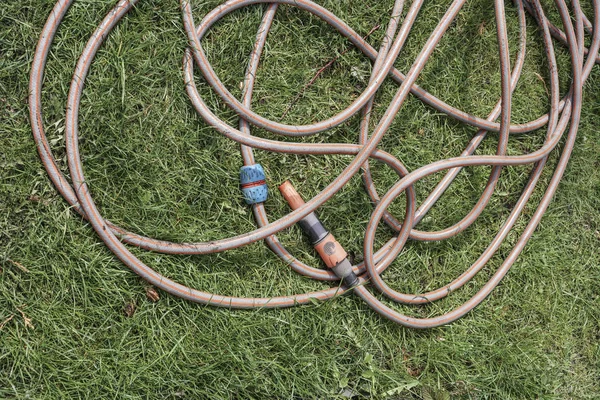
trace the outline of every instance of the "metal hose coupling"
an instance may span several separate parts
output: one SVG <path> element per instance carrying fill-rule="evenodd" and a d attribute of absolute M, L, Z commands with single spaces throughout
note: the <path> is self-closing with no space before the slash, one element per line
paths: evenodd
<path fill-rule="evenodd" d="M 304 232 L 306 233 L 315 249 L 328 268 L 330 268 L 342 281 L 346 286 L 351 287 L 356 286 L 359 282 L 358 276 L 354 272 L 351 264 L 347 257 L 347 253 L 335 238 L 324 226 L 313 211 L 298 222 Z M 290 181 L 286 180 L 279 187 L 281 194 L 293 210 L 297 209 L 305 203 Z"/>

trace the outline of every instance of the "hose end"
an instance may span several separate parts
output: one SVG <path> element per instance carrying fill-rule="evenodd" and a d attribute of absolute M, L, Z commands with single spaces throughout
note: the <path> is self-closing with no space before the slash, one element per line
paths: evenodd
<path fill-rule="evenodd" d="M 284 198 L 288 203 L 291 209 L 295 210 L 300 207 L 305 203 L 301 196 L 296 190 L 290 180 L 287 180 L 279 186 L 279 190 Z"/>

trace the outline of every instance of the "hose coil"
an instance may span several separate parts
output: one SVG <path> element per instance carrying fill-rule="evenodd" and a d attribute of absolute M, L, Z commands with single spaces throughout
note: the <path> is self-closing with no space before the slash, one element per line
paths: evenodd
<path fill-rule="evenodd" d="M 313 299 L 324 300 L 351 290 L 383 316 L 406 327 L 425 328 L 439 326 L 457 320 L 483 301 L 507 273 L 535 230 L 555 193 L 575 144 L 582 105 L 582 88 L 595 63 L 600 63 L 600 0 L 593 0 L 593 17 L 591 21 L 584 15 L 578 0 L 573 0 L 570 9 L 563 0 L 555 0 L 555 7 L 561 18 L 562 30 L 548 22 L 539 0 L 515 0 L 520 26 L 519 51 L 511 70 L 508 45 L 504 0 L 494 0 L 501 79 L 501 97 L 487 119 L 471 115 L 440 100 L 414 83 L 436 46 L 467 0 L 453 0 L 406 74 L 393 66 L 406 41 L 424 1 L 413 0 L 403 18 L 404 0 L 396 0 L 381 47 L 376 50 L 333 13 L 310 0 L 229 0 L 210 11 L 196 27 L 189 0 L 181 0 L 184 27 L 190 44 L 183 57 L 183 73 L 187 92 L 194 108 L 204 120 L 222 134 L 240 144 L 245 167 L 241 168 L 242 189 L 247 191 L 253 183 L 265 192 L 246 193 L 246 201 L 252 205 L 258 229 L 234 237 L 202 243 L 174 243 L 142 236 L 125 230 L 104 219 L 95 204 L 85 180 L 78 144 L 79 107 L 85 80 L 96 53 L 113 28 L 138 1 L 120 0 L 106 16 L 87 43 L 76 65 L 67 101 L 65 132 L 69 179 L 59 170 L 44 132 L 41 98 L 45 66 L 55 34 L 73 0 L 58 0 L 41 33 L 31 70 L 29 103 L 31 126 L 41 160 L 52 182 L 73 209 L 86 218 L 109 249 L 126 265 L 148 282 L 172 294 L 194 302 L 232 308 L 285 307 L 308 303 Z M 362 169 L 367 192 L 375 204 L 364 236 L 364 261 L 352 267 L 360 283 L 352 288 L 338 286 L 315 292 L 268 298 L 245 298 L 214 294 L 187 287 L 159 274 L 131 253 L 126 244 L 169 254 L 208 254 L 229 250 L 262 240 L 295 271 L 310 278 L 335 282 L 339 278 L 331 271 L 309 266 L 297 259 L 280 243 L 275 234 L 298 222 L 321 206 Z M 332 26 L 373 62 L 372 74 L 366 88 L 347 108 L 331 118 L 307 125 L 289 125 L 268 119 L 255 113 L 250 106 L 257 68 L 268 34 L 279 4 L 297 7 L 311 13 Z M 399 255 L 408 239 L 431 241 L 448 239 L 467 229 L 485 209 L 495 189 L 503 166 L 532 165 L 533 169 L 520 197 L 503 225 L 476 262 L 452 282 L 436 290 L 422 294 L 399 293 L 388 286 L 380 275 Z M 479 129 L 460 156 L 437 161 L 410 171 L 397 158 L 377 147 L 409 94 L 458 121 Z M 279 220 L 269 221 L 263 203 L 266 198 L 263 167 L 261 179 L 248 178 L 245 173 L 249 168 L 256 173 L 253 148 L 281 153 L 350 155 L 354 158 L 323 191 Z M 216 22 L 232 11 L 255 4 L 267 4 L 247 68 L 243 96 L 240 101 L 228 91 L 212 68 L 202 48 L 202 39 Z M 382 303 L 370 290 L 367 282 L 392 300 L 408 304 L 423 304 L 438 300 L 464 285 L 482 269 L 498 249 L 520 216 L 538 182 L 549 155 L 562 139 L 564 143 L 558 163 L 541 201 L 522 234 L 498 270 L 474 296 L 452 311 L 433 318 L 417 318 L 404 315 Z M 525 61 L 526 11 L 537 21 L 545 48 L 550 84 L 550 111 L 535 120 L 520 124 L 511 124 L 511 98 Z M 476 205 L 461 221 L 443 230 L 426 232 L 414 228 L 452 183 L 463 167 L 483 165 L 493 167 L 486 186 Z M 251 135 L 251 125 L 278 134 L 292 137 L 312 135 L 340 125 L 356 114 L 362 115 L 358 143 L 300 143 L 263 139 Z M 199 94 L 194 81 L 193 68 L 199 68 L 205 80 L 240 119 L 238 127 L 231 126 L 214 114 Z M 543 145 L 531 153 L 513 156 L 506 155 L 509 135 L 534 131 L 544 127 L 547 131 Z M 399 180 L 381 197 L 377 192 L 369 168 L 370 158 L 383 162 L 398 174 Z M 381 119 L 374 125 L 370 120 L 374 97 L 387 77 L 398 83 L 398 89 Z M 567 47 L 571 65 L 570 87 L 564 98 L 560 98 L 554 39 Z M 421 179 L 442 170 L 446 174 L 421 205 L 416 205 L 414 186 Z M 382 219 L 398 234 L 378 250 L 374 250 L 375 230 Z M 489 131 L 498 132 L 498 147 L 495 155 L 473 155 Z M 386 210 L 401 193 L 406 195 L 406 211 L 401 221 Z M 585 35 L 591 36 L 589 47 L 585 47 Z"/>

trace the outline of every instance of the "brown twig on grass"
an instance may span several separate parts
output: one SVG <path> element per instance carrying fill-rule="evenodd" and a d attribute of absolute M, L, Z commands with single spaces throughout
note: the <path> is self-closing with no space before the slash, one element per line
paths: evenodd
<path fill-rule="evenodd" d="M 348 48 L 332 59 L 326 64 L 316 72 L 316 73 L 304 87 L 300 91 L 293 99 L 285 110 L 281 117 L 282 120 L 288 114 L 291 109 L 299 100 L 308 88 L 314 84 L 314 83 L 322 73 L 330 67 L 342 56 L 348 52 L 351 48 Z M 367 39 L 372 33 L 379 29 L 381 25 L 375 25 L 362 39 Z"/>
<path fill-rule="evenodd" d="M 24 266 L 20 263 L 12 260 L 11 259 L 7 259 L 7 261 L 18 268 L 22 271 L 26 273 L 27 273 L 31 272 Z"/>
<path fill-rule="evenodd" d="M 0 324 L 0 330 L 2 330 L 6 324 L 12 320 L 14 318 L 14 314 L 12 315 L 11 315 L 6 319 L 2 322 Z"/>
<path fill-rule="evenodd" d="M 26 328 L 35 329 L 35 327 L 32 322 L 32 319 L 26 316 L 26 315 L 20 308 L 16 308 L 19 313 L 20 313 L 22 317 Z"/>

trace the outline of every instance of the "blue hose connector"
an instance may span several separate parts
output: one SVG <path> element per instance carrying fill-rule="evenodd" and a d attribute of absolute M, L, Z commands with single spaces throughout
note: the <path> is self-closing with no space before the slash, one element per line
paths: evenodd
<path fill-rule="evenodd" d="M 252 204 L 261 203 L 267 200 L 268 196 L 265 173 L 263 167 L 259 164 L 255 164 L 253 165 L 240 167 L 240 181 L 242 193 L 247 204 Z"/>

